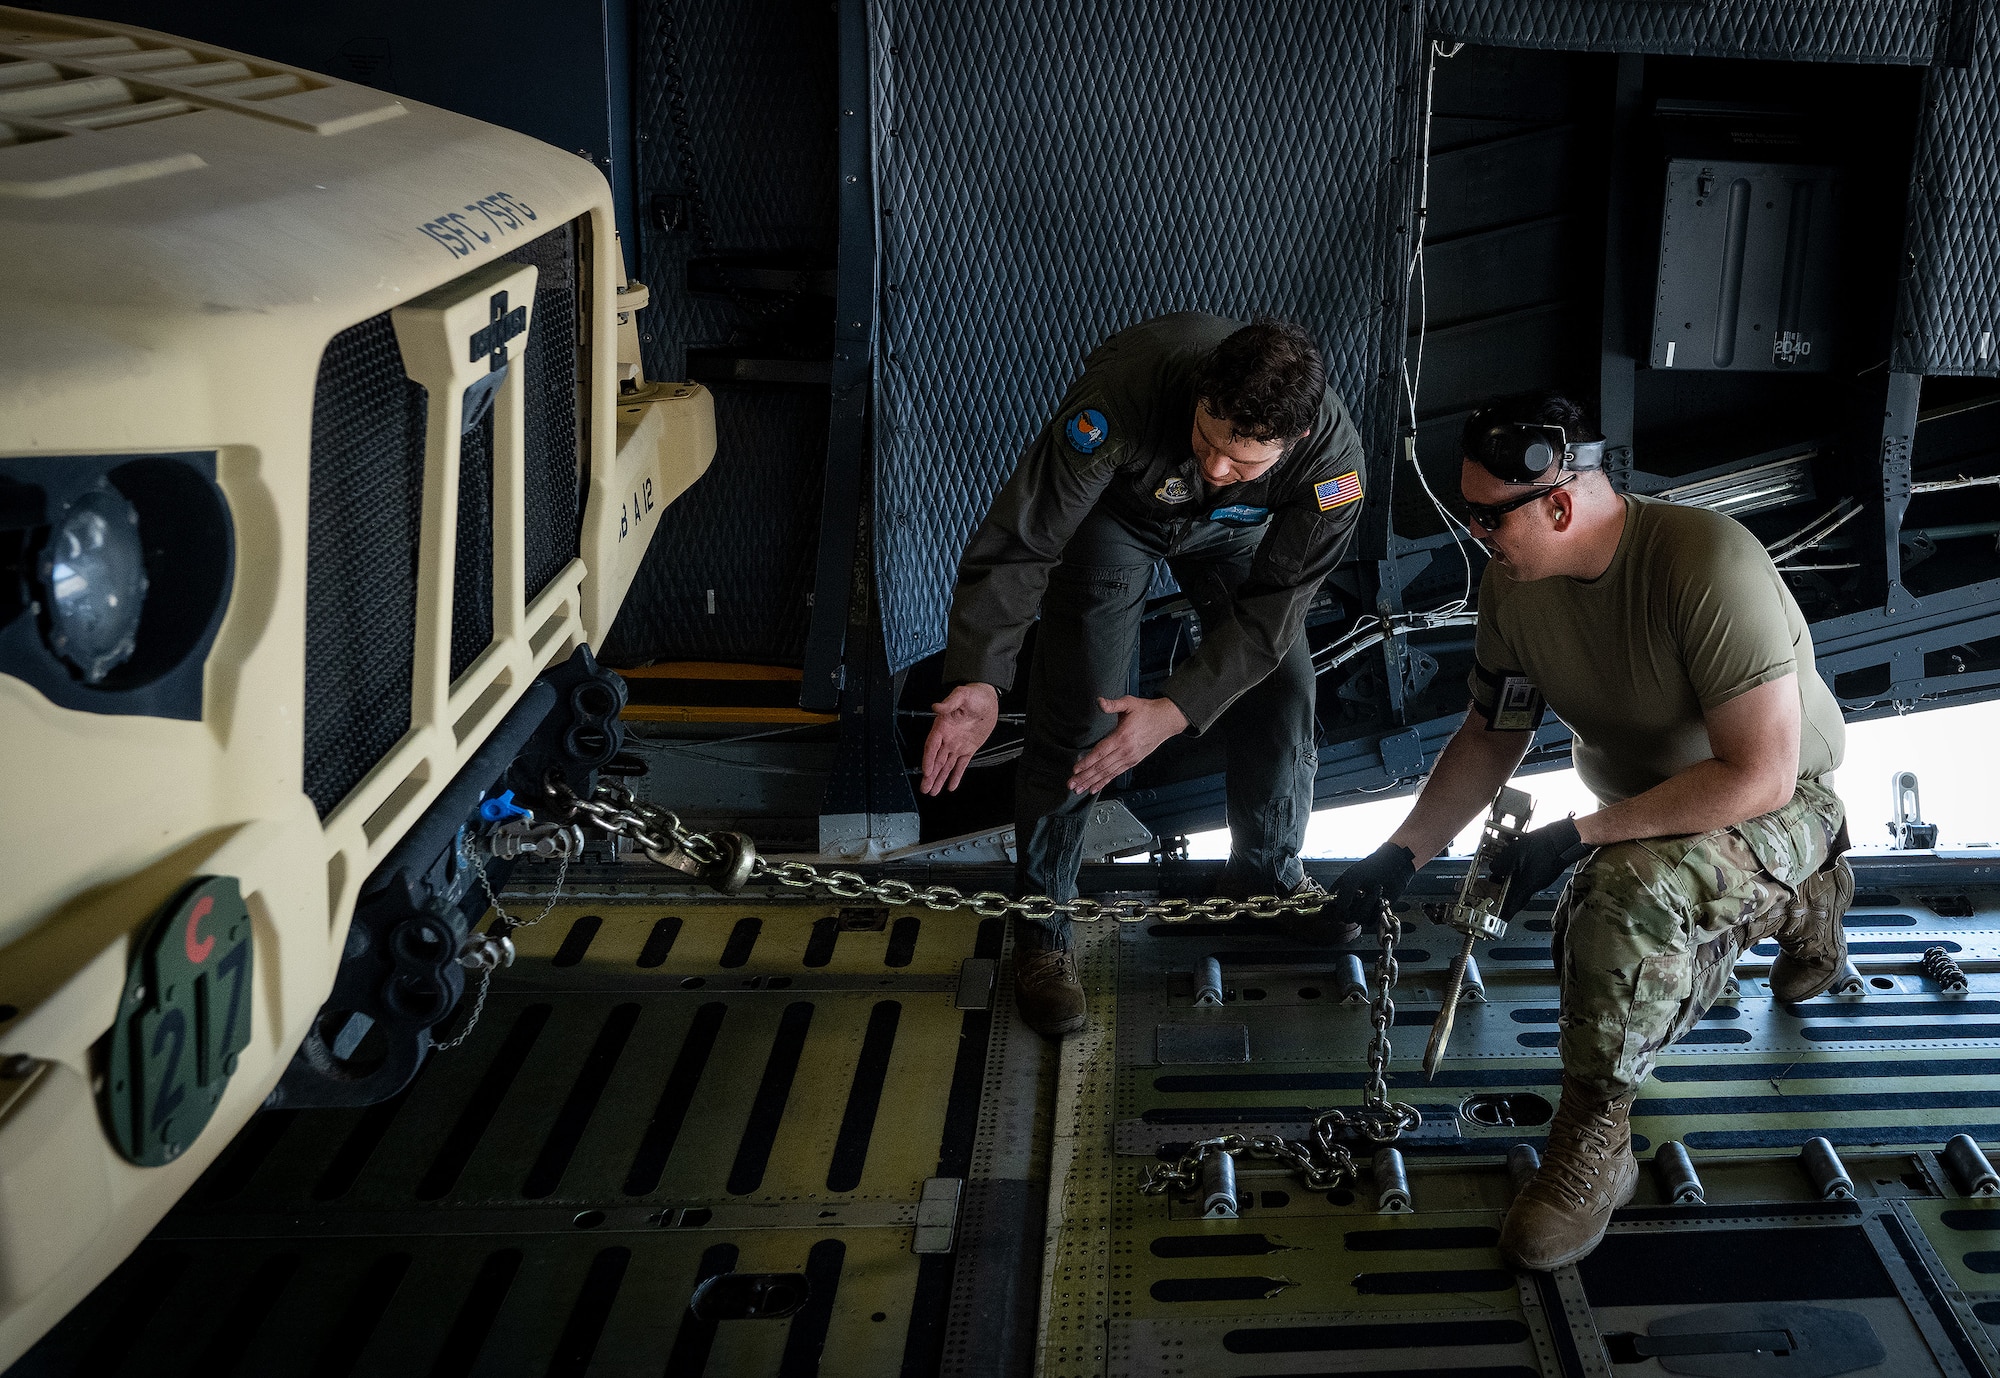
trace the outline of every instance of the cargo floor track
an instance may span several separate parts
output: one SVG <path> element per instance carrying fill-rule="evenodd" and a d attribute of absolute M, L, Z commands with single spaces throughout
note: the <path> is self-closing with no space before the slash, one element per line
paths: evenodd
<path fill-rule="evenodd" d="M 1707 1203 L 1671 1205 L 1650 1170 L 1596 1255 L 1552 1274 L 1515 1276 L 1495 1253 L 1513 1144 L 1541 1145 L 1559 1077 L 1546 910 L 1479 952 L 1485 999 L 1461 1008 L 1449 1058 L 1429 1085 L 1416 1068 L 1452 942 L 1419 911 L 1405 937 L 1392 1086 L 1426 1121 L 1405 1145 L 1414 1210 L 1380 1215 L 1372 1183 L 1315 1193 L 1274 1167 L 1243 1165 L 1237 1219 L 1203 1220 L 1198 1203 L 1139 1195 L 1142 1168 L 1192 1138 L 1229 1129 L 1298 1131 L 1316 1108 L 1360 1100 L 1367 1011 L 1341 999 L 1341 954 L 1301 949 L 1259 920 L 1079 930 L 1091 1026 L 1056 1050 L 1015 1018 L 1001 922 L 761 895 L 724 900 L 646 884 L 641 866 L 578 873 L 491 991 L 475 1030 L 392 1101 L 360 1111 L 264 1111 L 136 1253 L 9 1375 L 354 1375 L 1455 1374 L 1510 1378 L 1661 1374 L 2000 1374 L 2000 1197 L 1965 1196 L 1937 1152 L 1954 1133 L 2000 1142 L 2000 858 L 1863 859 L 1848 934 L 1865 993 L 1784 1007 L 1768 997 L 1763 947 L 1738 967 L 1739 987 L 1662 1063 L 1633 1116 L 1641 1163 L 1670 1140 L 1690 1151 Z M 1205 868 L 1092 867 L 1085 885 L 1199 892 Z M 1797 1157 L 1814 1135 L 1832 1142 L 1854 1183 L 1853 1199 L 1822 1200 Z M 1947 995 L 1918 963 L 1940 945 L 1969 973 L 1970 990 Z M 1218 956 L 1229 999 L 1196 1008 L 1194 971 Z M 999 877 L 938 868 L 927 877 L 986 886 Z M 544 896 L 527 884 L 509 905 L 533 914 Z"/>

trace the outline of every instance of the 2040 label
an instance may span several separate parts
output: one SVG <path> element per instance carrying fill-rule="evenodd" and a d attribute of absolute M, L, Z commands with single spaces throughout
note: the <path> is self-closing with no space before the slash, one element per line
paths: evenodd
<path fill-rule="evenodd" d="M 420 231 L 447 249 L 455 257 L 469 256 L 495 239 L 515 233 L 538 219 L 537 213 L 526 203 L 510 193 L 497 192 L 419 225 Z"/>

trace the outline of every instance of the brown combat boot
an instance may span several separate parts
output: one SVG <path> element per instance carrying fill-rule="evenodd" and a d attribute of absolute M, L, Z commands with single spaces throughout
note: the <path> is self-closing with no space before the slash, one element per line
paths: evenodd
<path fill-rule="evenodd" d="M 1769 981 L 1774 998 L 1789 1003 L 1805 1002 L 1830 988 L 1847 958 L 1847 944 L 1842 920 L 1855 894 L 1856 879 L 1846 859 L 1842 856 L 1809 877 L 1799 891 L 1798 902 L 1789 909 L 1774 935 L 1782 951 L 1770 968 Z"/>
<path fill-rule="evenodd" d="M 1028 1026 L 1046 1038 L 1058 1039 L 1081 1031 L 1086 1025 L 1087 1007 L 1073 951 L 1067 948 L 1047 947 L 1022 941 L 1017 937 L 1013 958 L 1013 978 L 1017 1008 Z"/>
<path fill-rule="evenodd" d="M 1602 1238 L 1613 1210 L 1631 1201 L 1639 1173 L 1631 1148 L 1629 1114 L 1634 1095 L 1609 1100 L 1565 1074 L 1559 1105 L 1550 1128 L 1546 1153 L 1538 1171 L 1516 1197 L 1502 1227 L 1498 1249 L 1508 1266 L 1523 1270 L 1550 1270 L 1581 1258 L 1593 1250 Z"/>

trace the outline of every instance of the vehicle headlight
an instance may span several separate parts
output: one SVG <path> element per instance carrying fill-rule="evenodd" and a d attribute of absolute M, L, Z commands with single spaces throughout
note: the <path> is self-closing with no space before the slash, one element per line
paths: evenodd
<path fill-rule="evenodd" d="M 46 635 L 50 648 L 78 671 L 85 683 L 96 684 L 133 654 L 148 587 L 137 511 L 125 497 L 102 481 L 74 498 L 53 523 L 40 563 L 39 573 L 47 620 Z"/>

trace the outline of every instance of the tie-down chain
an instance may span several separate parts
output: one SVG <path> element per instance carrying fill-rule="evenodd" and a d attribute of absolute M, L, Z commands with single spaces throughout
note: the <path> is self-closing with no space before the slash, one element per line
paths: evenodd
<path fill-rule="evenodd" d="M 548 791 L 570 820 L 603 833 L 628 838 L 656 862 L 728 895 L 755 881 L 819 891 L 842 900 L 871 900 L 893 907 L 915 906 L 946 913 L 964 910 L 983 918 L 1014 916 L 1044 923 L 1060 917 L 1080 922 L 1223 921 L 1239 917 L 1276 918 L 1289 914 L 1318 915 L 1328 899 L 1323 893 L 1208 899 L 1055 899 L 1041 895 L 1015 898 L 996 891 L 965 892 L 947 885 L 919 886 L 893 879 L 871 881 L 852 870 L 823 870 L 804 861 L 766 862 L 748 836 L 737 832 L 697 833 L 686 830 L 673 812 L 635 798 L 621 782 L 601 781 L 586 800 L 552 779 Z M 1353 1154 L 1342 1139 L 1359 1139 L 1383 1146 L 1419 1126 L 1422 1117 L 1412 1105 L 1390 1101 L 1387 1084 L 1394 1010 L 1392 994 L 1400 972 L 1394 953 L 1402 923 L 1386 903 L 1382 907 L 1363 1104 L 1355 1109 L 1330 1108 L 1314 1116 L 1308 1141 L 1289 1140 L 1277 1135 L 1228 1135 L 1196 1142 L 1175 1162 L 1150 1170 L 1140 1188 L 1147 1194 L 1193 1193 L 1199 1186 L 1204 1160 L 1218 1153 L 1279 1162 L 1294 1170 L 1312 1190 L 1329 1190 L 1360 1176 Z"/>

